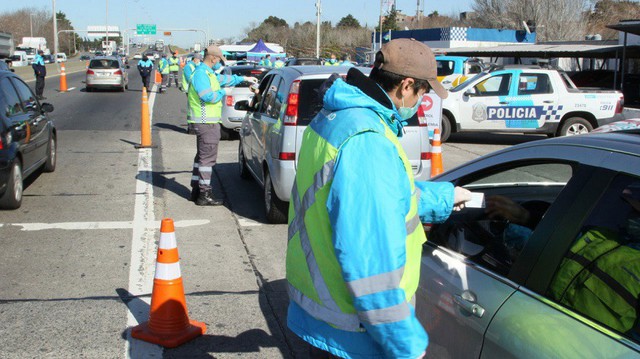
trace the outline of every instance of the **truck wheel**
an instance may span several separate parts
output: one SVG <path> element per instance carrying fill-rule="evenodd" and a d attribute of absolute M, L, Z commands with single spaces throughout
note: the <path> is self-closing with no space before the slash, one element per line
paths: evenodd
<path fill-rule="evenodd" d="M 264 191 L 265 209 L 267 218 L 270 223 L 276 224 L 280 224 L 287 223 L 288 207 L 288 203 L 283 201 L 278 198 L 273 187 L 272 181 L 268 170 L 265 170 L 264 187 Z"/>
<path fill-rule="evenodd" d="M 450 119 L 444 114 L 442 115 L 441 132 L 441 142 L 445 142 L 449 137 L 451 133 L 451 129 L 452 127 Z"/>
<path fill-rule="evenodd" d="M 15 159 L 10 172 L 5 193 L 0 197 L 0 208 L 5 209 L 18 209 L 21 205 L 23 194 L 23 179 L 22 174 L 21 163 L 19 159 Z"/>
<path fill-rule="evenodd" d="M 562 126 L 560 133 L 561 136 L 568 136 L 588 133 L 593 130 L 593 128 L 589 121 L 583 118 L 579 117 L 573 117 L 566 120 Z"/>

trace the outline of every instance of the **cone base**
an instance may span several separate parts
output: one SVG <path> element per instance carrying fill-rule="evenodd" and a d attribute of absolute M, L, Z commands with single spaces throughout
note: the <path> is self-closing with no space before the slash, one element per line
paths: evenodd
<path fill-rule="evenodd" d="M 145 145 L 137 144 L 133 146 L 135 147 L 134 148 L 138 149 L 147 148 L 158 148 L 158 146 L 156 145 Z"/>
<path fill-rule="evenodd" d="M 131 337 L 169 348 L 175 348 L 202 335 L 206 332 L 206 324 L 198 321 L 190 320 L 190 326 L 181 333 L 172 333 L 163 335 L 154 333 L 148 328 L 148 322 L 143 323 L 133 328 L 131 332 Z"/>

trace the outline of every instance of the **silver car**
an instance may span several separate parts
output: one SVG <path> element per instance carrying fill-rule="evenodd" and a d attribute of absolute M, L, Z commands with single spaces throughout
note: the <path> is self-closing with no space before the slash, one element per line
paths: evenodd
<path fill-rule="evenodd" d="M 128 88 L 128 74 L 127 70 L 129 66 L 125 66 L 118 57 L 112 57 L 100 56 L 92 59 L 89 64 L 86 71 L 86 79 L 85 83 L 86 91 L 90 92 L 95 89 L 100 88 L 115 88 L 123 92 Z"/>
<path fill-rule="evenodd" d="M 286 223 L 289 199 L 296 173 L 296 166 L 304 131 L 321 107 L 321 100 L 316 92 L 333 72 L 345 76 L 351 67 L 305 66 L 291 66 L 270 71 L 261 81 L 258 94 L 250 107 L 247 101 L 242 101 L 236 104 L 237 110 L 248 110 L 241 127 L 238 160 L 241 177 L 246 178 L 254 177 L 264 188 L 265 208 L 268 220 L 272 223 Z M 425 123 L 421 123 L 415 115 L 413 120 L 404 128 L 405 132 L 400 141 L 410 161 L 417 180 L 427 180 L 430 174 L 428 130 Z M 370 69 L 360 68 L 367 75 Z"/>
<path fill-rule="evenodd" d="M 480 201 L 477 206 L 453 213 L 447 221 L 430 227 L 421 262 L 421 276 L 416 297 L 416 314 L 430 336 L 426 357 L 434 358 L 637 358 L 640 354 L 640 340 L 638 322 L 640 283 L 640 130 L 635 130 L 552 139 L 521 144 L 480 158 L 441 175 L 434 181 L 449 181 L 485 196 L 485 203 L 489 208 L 498 201 L 509 203 L 514 210 L 490 217 Z M 514 213 L 528 213 L 514 222 Z"/>

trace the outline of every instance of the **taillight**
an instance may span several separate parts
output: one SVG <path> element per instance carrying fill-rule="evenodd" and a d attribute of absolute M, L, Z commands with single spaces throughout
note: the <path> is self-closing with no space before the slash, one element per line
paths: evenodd
<path fill-rule="evenodd" d="M 114 75 L 122 75 L 123 74 L 121 70 L 118 70 L 114 72 Z"/>
<path fill-rule="evenodd" d="M 621 96 L 617 103 L 616 109 L 615 110 L 615 114 L 622 114 L 624 107 L 624 98 L 625 97 Z"/>
<path fill-rule="evenodd" d="M 4 149 L 4 144 L 2 136 L 0 136 L 0 150 Z"/>
<path fill-rule="evenodd" d="M 295 126 L 297 122 L 299 100 L 300 80 L 295 80 L 292 84 L 289 93 L 287 103 L 287 108 L 283 122 L 285 126 Z"/>
<path fill-rule="evenodd" d="M 93 75 L 96 73 L 92 70 L 88 69 L 86 73 L 88 75 Z"/>
<path fill-rule="evenodd" d="M 280 152 L 279 157 L 280 160 L 295 160 L 295 152 Z"/>
<path fill-rule="evenodd" d="M 262 73 L 262 71 L 258 70 L 252 70 L 249 72 L 253 75 L 258 75 Z"/>
<path fill-rule="evenodd" d="M 234 102 L 234 97 L 230 95 L 227 95 L 226 98 L 226 105 L 229 106 L 233 106 Z"/>
<path fill-rule="evenodd" d="M 421 155 L 421 160 L 431 160 L 431 152 L 422 152 Z"/>

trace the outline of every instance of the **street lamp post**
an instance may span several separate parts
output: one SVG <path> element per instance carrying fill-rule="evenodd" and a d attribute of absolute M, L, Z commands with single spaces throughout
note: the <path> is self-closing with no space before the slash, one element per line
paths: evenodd
<path fill-rule="evenodd" d="M 53 16 L 53 22 L 54 42 L 54 57 L 57 56 L 58 50 L 58 33 L 57 26 L 56 5 L 56 0 L 52 0 Z"/>
<path fill-rule="evenodd" d="M 32 19 L 33 15 L 34 14 L 30 13 L 30 36 L 33 37 L 33 26 Z"/>
<path fill-rule="evenodd" d="M 320 59 L 320 30 L 321 22 L 320 24 L 321 6 L 321 0 L 317 0 L 316 2 L 317 14 L 317 21 L 316 42 L 316 57 Z"/>

